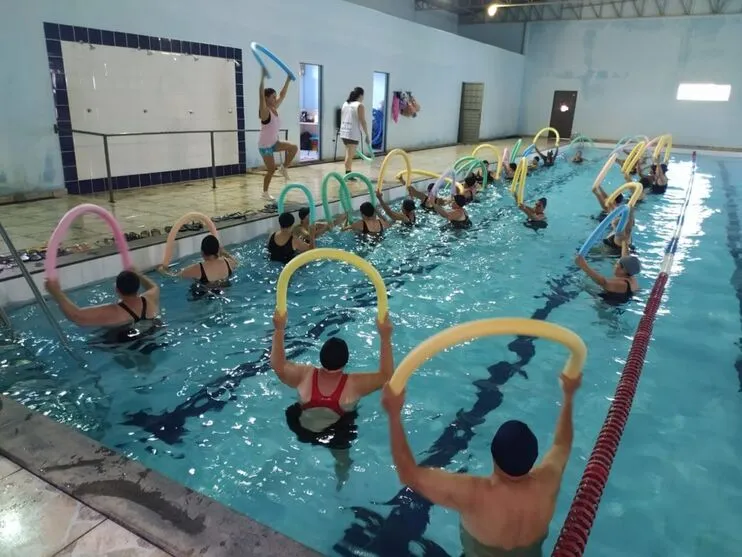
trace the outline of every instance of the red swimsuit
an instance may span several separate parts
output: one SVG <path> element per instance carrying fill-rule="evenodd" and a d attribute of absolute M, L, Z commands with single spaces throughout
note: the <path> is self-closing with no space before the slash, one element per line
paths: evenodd
<path fill-rule="evenodd" d="M 343 374 L 334 391 L 329 395 L 323 395 L 319 389 L 318 380 L 319 370 L 315 367 L 313 371 L 311 394 L 309 402 L 302 404 L 302 410 L 314 408 L 326 408 L 333 411 L 340 416 L 344 415 L 346 412 L 340 404 L 340 398 L 342 394 L 348 378 L 348 374 Z"/>

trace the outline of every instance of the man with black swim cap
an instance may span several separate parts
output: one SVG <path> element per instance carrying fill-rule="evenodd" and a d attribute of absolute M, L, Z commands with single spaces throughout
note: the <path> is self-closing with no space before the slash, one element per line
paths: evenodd
<path fill-rule="evenodd" d="M 500 426 L 491 443 L 494 472 L 486 477 L 461 474 L 420 466 L 416 462 L 407 440 L 402 424 L 401 413 L 404 403 L 404 392 L 396 396 L 387 384 L 383 390 L 382 404 L 388 415 L 392 455 L 400 481 L 433 503 L 456 510 L 461 514 L 460 534 L 464 557 L 542 557 L 542 545 L 548 534 L 549 525 L 554 513 L 562 478 L 572 446 L 573 432 L 572 416 L 574 395 L 581 383 L 581 377 L 572 380 L 562 374 L 563 403 L 557 423 L 553 444 L 539 465 L 534 466 L 538 457 L 538 443 L 536 437 L 525 423 L 515 420 L 507 421 Z"/>
<path fill-rule="evenodd" d="M 338 477 L 338 488 L 346 481 L 351 462 L 348 451 L 357 435 L 355 426 L 356 408 L 360 399 L 380 389 L 391 377 L 394 367 L 391 340 L 392 324 L 388 316 L 385 322 L 377 322 L 380 339 L 379 367 L 377 371 L 360 373 L 347 373 L 345 369 L 349 359 L 348 345 L 340 338 L 332 337 L 323 344 L 319 356 L 321 366 L 317 368 L 310 364 L 301 364 L 286 360 L 284 341 L 287 316 L 275 312 L 273 319 L 275 327 L 270 358 L 271 366 L 282 383 L 297 390 L 300 401 L 287 409 L 286 416 L 289 427 L 301 442 L 326 446 L 331 449 L 336 460 L 336 473 Z"/>

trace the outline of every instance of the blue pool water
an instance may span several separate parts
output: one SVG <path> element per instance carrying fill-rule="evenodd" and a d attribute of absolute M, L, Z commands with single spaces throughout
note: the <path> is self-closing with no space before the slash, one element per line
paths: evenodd
<path fill-rule="evenodd" d="M 390 459 L 386 423 L 375 394 L 360 405 L 359 438 L 352 450 L 353 467 L 347 484 L 337 492 L 332 455 L 322 448 L 299 444 L 285 425 L 284 410 L 295 401 L 295 392 L 279 383 L 267 365 L 278 269 L 263 258 L 263 239 L 233 248 L 243 262 L 228 301 L 187 303 L 186 284 L 164 279 L 162 304 L 168 328 L 163 347 L 147 357 L 113 354 L 86 345 L 87 337 L 70 325 L 65 330 L 91 365 L 81 370 L 66 359 L 35 307 L 18 308 L 10 317 L 22 326 L 22 343 L 43 365 L 4 366 L 0 389 L 23 403 L 82 430 L 99 441 L 328 555 L 460 555 L 456 514 L 431 506 L 400 486 Z M 738 527 L 742 496 L 737 479 L 742 452 L 740 420 L 740 317 L 742 242 L 736 204 L 742 179 L 742 160 L 700 156 L 682 238 L 633 410 L 587 549 L 587 555 L 662 555 L 707 557 L 732 554 L 742 540 Z M 578 167 L 563 164 L 529 178 L 527 197 L 548 196 L 549 229 L 537 232 L 524 227 L 522 216 L 502 189 L 489 192 L 468 208 L 475 227 L 462 233 L 442 230 L 436 216 L 416 230 L 395 230 L 378 246 L 368 246 L 335 232 L 320 242 L 360 253 L 378 267 L 389 289 L 396 362 L 419 342 L 447 326 L 478 318 L 504 316 L 535 317 L 565 325 L 584 337 L 590 351 L 575 412 L 575 443 L 547 546 L 551 549 L 609 404 L 645 302 L 684 201 L 692 166 L 687 156 L 677 156 L 671 164 L 670 187 L 664 197 L 649 197 L 638 210 L 634 242 L 643 261 L 642 291 L 626 308 L 607 307 L 573 263 L 575 250 L 594 227 L 598 208 L 589 188 L 603 161 Z M 506 419 L 519 418 L 531 424 L 543 449 L 550 443 L 561 396 L 556 378 L 567 354 L 548 342 L 494 337 L 446 351 L 425 366 L 410 380 L 405 422 L 414 451 L 425 464 L 486 475 L 492 470 L 488 447 L 494 430 Z M 352 348 L 351 369 L 373 369 L 378 362 L 374 291 L 363 275 L 339 263 L 323 263 L 299 270 L 291 283 L 287 348 L 290 358 L 316 362 L 319 346 L 329 335 L 342 335 Z M 110 283 L 73 292 L 74 300 L 87 304 L 110 300 Z M 591 260 L 602 272 L 609 272 L 613 260 L 596 256 Z M 614 187 L 623 181 L 616 171 L 606 182 Z"/>

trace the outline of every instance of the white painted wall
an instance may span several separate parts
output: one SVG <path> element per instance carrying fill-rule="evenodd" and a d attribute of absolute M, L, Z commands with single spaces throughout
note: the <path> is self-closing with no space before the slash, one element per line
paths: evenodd
<path fill-rule="evenodd" d="M 223 59 L 204 56 L 198 57 L 100 45 L 90 48 L 85 44 L 62 42 L 62 46 L 71 118 L 73 128 L 103 133 L 120 132 L 183 131 L 188 130 L 237 129 L 234 64 Z M 179 169 L 207 167 L 211 165 L 210 137 L 206 134 L 158 136 L 137 136 L 129 138 L 110 138 L 109 149 L 112 175 L 119 176 Z M 75 135 L 78 180 L 101 178 L 107 175 L 101 137 Z M 215 165 L 237 164 L 239 160 L 236 134 L 216 134 L 215 139 Z"/>
<path fill-rule="evenodd" d="M 31 2 L 5 2 L 0 20 L 0 42 L 6 70 L 0 76 L 0 190 L 34 190 L 64 186 L 58 141 L 53 132 L 54 111 L 43 31 L 44 21 L 243 48 L 246 127 L 257 127 L 259 69 L 248 50 L 251 40 L 267 45 L 298 71 L 299 62 L 323 64 L 323 157 L 332 157 L 334 134 L 334 107 L 339 106 L 353 87 L 359 85 L 371 93 L 374 70 L 390 72 L 390 90 L 413 90 L 422 106 L 419 117 L 388 126 L 388 147 L 416 148 L 456 142 L 461 85 L 462 81 L 485 82 L 482 133 L 483 139 L 516 133 L 520 98 L 524 57 L 341 0 L 284 0 L 267 4 L 262 0 L 227 1 L 173 0 L 78 0 L 63 2 L 56 0 L 37 0 Z M 299 142 L 299 92 L 294 84 L 282 109 L 283 122 L 289 126 L 291 140 Z M 259 164 L 255 137 L 247 137 L 248 165 Z M 275 71 L 271 86 L 281 86 L 280 71 Z"/>
<path fill-rule="evenodd" d="M 628 134 L 644 134 L 652 137 L 665 132 L 672 133 L 675 144 L 741 148 L 742 139 L 736 125 L 742 120 L 742 64 L 739 57 L 742 46 L 742 15 L 653 18 L 644 19 L 543 22 L 527 24 L 526 62 L 520 132 L 532 134 L 548 124 L 554 90 L 577 90 L 578 94 L 574 131 L 596 138 L 616 139 Z M 732 95 L 728 103 L 676 101 L 676 93 L 679 82 L 710 82 L 732 84 Z"/>

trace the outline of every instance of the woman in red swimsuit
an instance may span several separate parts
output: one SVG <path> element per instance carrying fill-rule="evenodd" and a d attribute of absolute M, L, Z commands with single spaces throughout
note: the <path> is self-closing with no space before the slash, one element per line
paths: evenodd
<path fill-rule="evenodd" d="M 380 389 L 392 376 L 394 368 L 391 340 L 392 324 L 388 317 L 384 323 L 377 322 L 381 342 L 379 370 L 371 372 L 349 374 L 344 370 L 350 357 L 347 345 L 342 339 L 335 337 L 328 339 L 320 350 L 320 367 L 288 361 L 285 354 L 284 339 L 287 316 L 275 313 L 273 319 L 275 328 L 272 341 L 271 365 L 282 383 L 297 390 L 300 401 L 288 408 L 286 414 L 288 425 L 301 442 L 327 446 L 336 458 L 336 473 L 338 477 L 338 489 L 346 481 L 351 462 L 349 456 L 350 443 L 358 436 L 355 424 L 356 407 L 360 399 Z"/>

